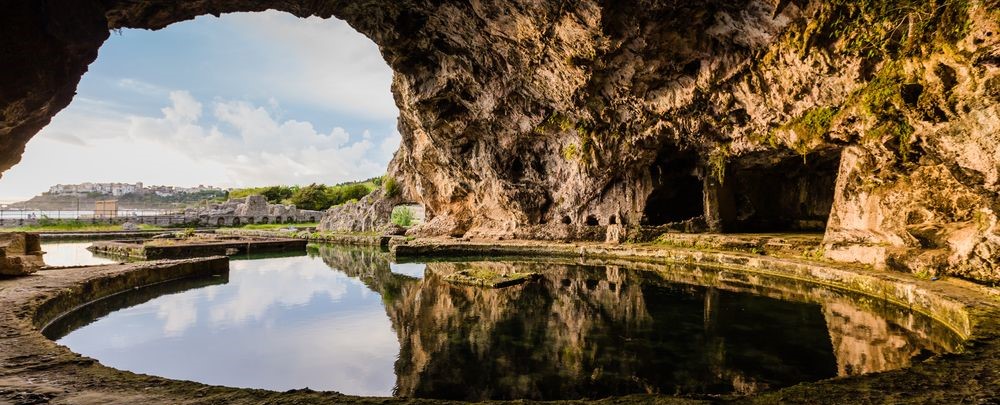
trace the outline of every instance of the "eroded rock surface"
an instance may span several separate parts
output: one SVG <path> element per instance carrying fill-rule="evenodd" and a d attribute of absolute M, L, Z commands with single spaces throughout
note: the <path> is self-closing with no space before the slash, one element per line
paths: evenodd
<path fill-rule="evenodd" d="M 1000 186 L 1000 3 L 996 0 L 888 1 L 602 1 L 404 1 L 370 0 L 345 2 L 214 0 L 87 1 L 65 4 L 48 1 L 7 3 L 0 28 L 0 76 L 5 84 L 0 95 L 0 169 L 16 164 L 27 140 L 69 102 L 78 81 L 111 29 L 123 27 L 157 28 L 199 15 L 272 8 L 297 14 L 342 18 L 376 42 L 394 72 L 393 92 L 401 113 L 399 126 L 403 141 L 389 171 L 406 185 L 406 199 L 423 203 L 429 220 L 414 231 L 417 235 L 571 238 L 585 228 L 613 224 L 628 227 L 696 223 L 717 231 L 776 231 L 825 230 L 828 257 L 930 273 L 952 274 L 987 282 L 1000 282 L 997 221 Z"/>
<path fill-rule="evenodd" d="M 44 266 L 43 255 L 41 248 L 40 240 L 38 234 L 22 233 L 0 233 L 0 277 L 5 276 L 18 276 L 27 275 L 35 272 L 40 268 Z"/>
<path fill-rule="evenodd" d="M 389 232 L 394 228 L 390 220 L 393 208 L 403 202 L 398 195 L 388 196 L 383 188 L 379 188 L 356 202 L 349 202 L 339 206 L 332 207 L 324 214 L 319 226 L 319 230 L 340 233 L 379 233 L 383 232 L 398 233 L 398 231 Z"/>

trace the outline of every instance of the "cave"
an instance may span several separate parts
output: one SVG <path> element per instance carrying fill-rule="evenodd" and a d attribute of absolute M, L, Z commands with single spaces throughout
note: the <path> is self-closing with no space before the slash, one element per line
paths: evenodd
<path fill-rule="evenodd" d="M 824 232 L 833 203 L 841 149 L 832 149 L 812 153 L 808 155 L 772 156 L 750 155 L 735 161 L 727 170 L 723 191 L 720 195 L 720 214 L 723 231 L 743 233 L 766 232 Z"/>
<path fill-rule="evenodd" d="M 669 144 L 659 152 L 654 162 L 649 169 L 649 173 L 652 183 L 652 190 L 646 201 L 643 213 L 642 225 L 649 226 L 659 226 L 693 219 L 704 215 L 704 191 L 703 180 L 698 174 L 698 157 L 693 151 L 685 150 L 680 150 Z"/>

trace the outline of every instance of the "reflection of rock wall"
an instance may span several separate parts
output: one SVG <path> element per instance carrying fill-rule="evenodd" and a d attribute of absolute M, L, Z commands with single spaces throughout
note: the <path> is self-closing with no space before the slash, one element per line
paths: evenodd
<path fill-rule="evenodd" d="M 831 339 L 836 356 L 839 376 L 845 376 L 884 371 L 910 366 L 912 358 L 923 353 L 939 352 L 950 348 L 936 343 L 947 339 L 936 338 L 920 332 L 931 329 L 914 328 L 913 322 L 920 322 L 911 314 L 907 317 L 911 327 L 907 328 L 869 310 L 863 309 L 847 299 L 841 299 L 824 304 L 824 310 Z"/>
<path fill-rule="evenodd" d="M 398 396 L 473 400 L 516 398 L 532 399 L 602 397 L 615 394 L 645 392 L 717 394 L 749 394 L 803 381 L 898 368 L 907 364 L 925 348 L 937 352 L 953 347 L 952 336 L 931 320 L 874 299 L 854 297 L 806 283 L 779 284 L 772 279 L 703 268 L 677 267 L 664 272 L 626 270 L 615 266 L 585 266 L 549 263 L 501 262 L 429 263 L 423 281 L 392 274 L 385 252 L 321 246 L 316 251 L 327 264 L 361 280 L 381 295 L 401 347 L 396 367 Z M 509 288 L 491 289 L 451 284 L 442 279 L 449 273 L 477 268 L 497 273 L 533 271 L 544 275 L 540 280 Z"/>
<path fill-rule="evenodd" d="M 625 274 L 613 271 L 581 278 L 572 266 L 544 264 L 475 262 L 466 264 L 446 263 L 430 263 L 424 282 L 404 287 L 402 299 L 394 303 L 389 311 L 401 340 L 402 352 L 397 366 L 399 395 L 408 396 L 442 396 L 460 399 L 515 398 L 552 398 L 560 396 L 587 396 L 587 386 L 607 384 L 630 372 L 615 372 L 605 376 L 597 375 L 607 353 L 596 342 L 606 343 L 607 327 L 613 324 L 624 328 L 623 334 L 647 322 L 641 289 L 627 286 Z M 545 280 L 513 288 L 491 289 L 455 285 L 444 282 L 441 275 L 471 267 L 483 267 L 495 272 L 544 271 Z M 639 359 L 619 359 L 619 364 L 626 368 Z M 542 376 L 561 376 L 557 381 L 543 380 Z"/>

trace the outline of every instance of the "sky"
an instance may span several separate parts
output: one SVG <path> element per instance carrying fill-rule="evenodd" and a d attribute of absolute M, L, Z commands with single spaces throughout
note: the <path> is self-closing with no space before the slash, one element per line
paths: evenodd
<path fill-rule="evenodd" d="M 392 73 L 374 43 L 339 19 L 300 18 L 284 13 L 270 11 L 201 17 L 156 31 L 128 30 L 113 32 L 80 84 L 73 102 L 29 142 L 21 162 L 0 177 L 0 201 L 18 201 L 46 191 L 50 185 L 89 182 L 142 182 L 149 185 L 244 187 L 282 184 L 337 183 L 382 175 L 399 144 L 396 120 L 398 113 L 390 91 Z"/>

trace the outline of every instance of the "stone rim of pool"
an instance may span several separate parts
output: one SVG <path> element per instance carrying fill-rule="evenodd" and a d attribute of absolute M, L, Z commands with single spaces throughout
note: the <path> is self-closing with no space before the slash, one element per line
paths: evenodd
<path fill-rule="evenodd" d="M 876 291 L 899 293 L 893 300 L 907 303 L 919 310 L 931 307 L 935 319 L 948 320 L 947 324 L 962 335 L 971 338 L 964 351 L 935 359 L 933 375 L 940 376 L 940 380 L 926 380 L 927 370 L 921 363 L 911 368 L 871 375 L 803 384 L 753 397 L 757 400 L 780 398 L 787 402 L 812 402 L 821 394 L 821 402 L 836 403 L 838 398 L 855 398 L 859 395 L 870 398 L 885 398 L 883 394 L 870 390 L 871 386 L 907 383 L 919 388 L 910 394 L 918 398 L 922 395 L 949 396 L 961 395 L 988 396 L 993 392 L 989 387 L 974 389 L 948 382 L 948 379 L 967 377 L 976 381 L 976 369 L 996 364 L 997 321 L 998 307 L 996 298 L 986 290 L 952 283 L 933 283 L 899 274 L 879 273 L 853 268 L 815 263 L 805 265 L 795 260 L 773 259 L 757 261 L 747 255 L 742 255 L 746 260 L 742 264 L 750 266 L 733 273 L 756 277 L 768 272 L 794 279 L 809 279 L 820 284 L 853 290 L 863 284 Z M 51 286 L 30 285 L 5 299 L 19 302 L 19 318 L 32 321 L 25 331 L 30 341 L 36 338 L 44 339 L 36 329 L 58 314 L 54 308 L 68 309 L 67 303 L 80 304 L 112 289 L 121 290 L 152 282 L 164 276 L 151 273 L 148 265 L 105 266 L 96 274 L 79 274 L 79 270 L 55 277 L 46 276 L 43 285 L 52 282 L 69 287 L 84 284 L 89 288 L 52 291 Z M 355 397 L 344 397 L 334 393 L 297 392 L 264 394 L 258 390 L 244 390 L 203 386 L 199 384 L 138 376 L 92 364 L 90 360 L 84 359 L 87 368 L 94 371 L 87 376 L 101 375 L 101 391 L 112 392 L 124 389 L 114 382 L 142 380 L 148 386 L 155 380 L 154 386 L 187 386 L 186 391 L 197 387 L 207 395 L 237 402 L 248 401 L 248 395 L 278 398 L 311 398 L 315 399 L 350 398 L 357 401 L 381 401 L 394 399 Z M 34 348 L 58 357 L 64 353 L 79 358 L 49 341 L 48 347 Z M 648 269 L 657 265 L 621 257 L 613 260 Z M 80 374 L 69 378 L 56 372 L 62 384 L 72 386 L 81 382 Z M 168 389 L 166 394 L 181 398 L 188 396 Z M 812 273 L 820 270 L 821 278 Z M 723 254 L 731 258 L 739 254 Z M 675 398 L 669 401 L 685 401 Z"/>

